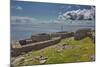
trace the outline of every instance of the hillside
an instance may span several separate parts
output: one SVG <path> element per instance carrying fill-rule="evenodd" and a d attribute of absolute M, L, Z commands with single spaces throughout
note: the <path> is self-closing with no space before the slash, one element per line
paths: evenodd
<path fill-rule="evenodd" d="M 72 37 L 70 38 L 62 39 L 60 43 L 59 41 L 59 43 L 52 46 L 50 46 L 40 50 L 34 51 L 29 52 L 23 55 L 21 55 L 15 58 L 11 58 L 12 65 L 16 66 L 31 65 L 46 64 L 51 64 L 62 63 L 77 62 L 83 62 L 94 61 L 95 59 L 95 46 L 91 39 L 88 37 L 85 38 L 81 40 L 74 40 L 74 38 Z M 21 60 L 16 60 L 16 59 L 20 59 Z"/>

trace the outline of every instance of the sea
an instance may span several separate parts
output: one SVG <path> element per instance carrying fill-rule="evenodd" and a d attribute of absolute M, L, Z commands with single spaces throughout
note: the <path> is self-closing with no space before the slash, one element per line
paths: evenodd
<path fill-rule="evenodd" d="M 11 34 L 11 40 L 17 40 L 26 39 L 31 37 L 31 35 L 42 33 L 49 33 L 58 32 L 65 31 L 72 32 L 70 31 L 74 32 L 79 29 L 84 28 L 90 28 L 95 29 L 95 21 L 93 20 L 78 20 L 76 21 L 74 20 L 68 23 L 66 22 L 60 23 L 52 23 L 54 22 L 48 23 L 30 23 L 26 22 L 28 23 L 22 23 L 24 24 L 20 23 L 22 24 L 18 23 L 19 24 L 15 23 L 13 25 L 13 22 L 11 22 L 11 28 L 10 26 L 11 30 L 10 28 Z"/>

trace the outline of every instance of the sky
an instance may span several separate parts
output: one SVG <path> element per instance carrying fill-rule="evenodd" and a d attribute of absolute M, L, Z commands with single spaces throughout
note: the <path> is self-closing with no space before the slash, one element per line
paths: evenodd
<path fill-rule="evenodd" d="M 64 4 L 50 3 L 46 3 L 36 2 L 32 2 L 18 1 L 11 0 L 11 17 L 17 18 L 15 17 L 19 18 L 18 17 L 23 19 L 25 16 L 25 20 L 26 18 L 29 19 L 27 18 L 31 19 L 34 18 L 32 19 L 39 20 L 47 20 L 48 21 L 57 19 L 59 16 L 63 15 L 67 12 L 74 11 L 74 12 L 78 10 L 81 10 L 81 12 L 85 9 L 86 10 L 90 10 L 91 8 L 91 6 L 87 5 L 80 5 L 68 4 Z"/>

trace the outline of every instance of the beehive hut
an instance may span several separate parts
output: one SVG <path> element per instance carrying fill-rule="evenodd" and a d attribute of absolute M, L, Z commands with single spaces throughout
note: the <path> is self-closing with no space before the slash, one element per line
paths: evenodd
<path fill-rule="evenodd" d="M 86 37 L 90 37 L 91 39 L 92 35 L 92 29 L 90 28 L 83 28 L 85 29 L 80 29 L 75 32 L 74 37 L 75 40 L 79 40 L 85 38 Z"/>

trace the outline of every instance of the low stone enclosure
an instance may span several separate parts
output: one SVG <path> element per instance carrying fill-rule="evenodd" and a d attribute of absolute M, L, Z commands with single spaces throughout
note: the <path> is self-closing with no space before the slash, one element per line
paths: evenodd
<path fill-rule="evenodd" d="M 55 38 L 54 38 L 50 40 L 38 42 L 25 45 L 21 46 L 19 43 L 20 46 L 19 47 L 13 46 L 13 47 L 12 51 L 11 56 L 17 56 L 21 54 L 23 52 L 30 52 L 28 51 L 43 49 L 41 48 L 47 47 L 54 44 L 58 43 L 61 39 L 61 37 L 57 37 Z M 14 49 L 14 47 L 15 47 L 15 48 Z"/>
<path fill-rule="evenodd" d="M 21 40 L 13 42 L 15 41 L 12 41 L 11 44 L 11 56 L 14 57 L 19 55 L 23 53 L 24 51 L 24 53 L 27 52 L 34 50 L 38 50 L 52 45 L 59 43 L 61 40 L 62 39 L 72 37 L 74 37 L 75 40 L 79 40 L 85 38 L 86 37 L 90 37 L 93 41 L 94 43 L 95 41 L 94 37 L 95 39 L 95 35 L 93 35 L 93 31 L 89 28 L 90 29 L 85 28 L 87 29 L 80 29 L 75 32 L 65 32 L 67 31 L 61 32 L 57 32 L 49 34 L 44 33 L 33 35 L 28 39 Z"/>
<path fill-rule="evenodd" d="M 51 45 L 53 45 L 60 42 L 60 40 L 68 37 L 71 37 L 75 34 L 72 32 L 67 33 L 69 32 L 55 32 L 57 33 L 45 34 L 45 33 L 33 35 L 28 39 L 21 40 L 17 41 L 13 42 L 15 41 L 12 41 L 11 46 L 11 56 L 17 56 L 24 52 L 28 52 L 32 50 L 37 50 L 47 47 Z"/>
<path fill-rule="evenodd" d="M 95 36 L 95 34 L 94 30 L 93 30 L 90 28 L 83 28 L 85 29 L 80 29 L 75 32 L 74 37 L 75 40 L 80 40 L 86 37 L 89 37 L 94 40 Z"/>

